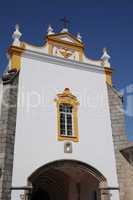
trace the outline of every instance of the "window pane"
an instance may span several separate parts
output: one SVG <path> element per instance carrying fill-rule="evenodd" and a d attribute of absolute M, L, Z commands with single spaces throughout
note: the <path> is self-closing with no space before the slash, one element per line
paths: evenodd
<path fill-rule="evenodd" d="M 60 112 L 65 112 L 65 107 L 62 103 L 60 106 Z"/>
<path fill-rule="evenodd" d="M 65 119 L 65 114 L 63 113 L 60 114 L 61 119 Z"/>
<path fill-rule="evenodd" d="M 60 133 L 61 135 L 65 135 L 65 115 L 66 114 L 62 113 L 60 115 Z"/>
<path fill-rule="evenodd" d="M 67 114 L 67 124 L 71 124 L 72 122 L 72 118 L 71 114 Z"/>
<path fill-rule="evenodd" d="M 60 104 L 59 108 L 60 112 L 60 133 L 61 135 L 65 135 L 72 136 L 72 106 L 69 104 Z"/>
<path fill-rule="evenodd" d="M 68 130 L 67 133 L 68 136 L 72 136 L 72 130 Z"/>
<path fill-rule="evenodd" d="M 66 112 L 71 113 L 72 113 L 72 106 L 68 105 L 67 104 L 66 111 Z"/>
<path fill-rule="evenodd" d="M 61 130 L 60 134 L 63 135 L 65 135 L 65 130 Z"/>
<path fill-rule="evenodd" d="M 68 104 L 61 104 L 59 108 L 60 108 L 60 112 L 65 112 L 72 113 L 72 106 Z"/>
<path fill-rule="evenodd" d="M 67 129 L 71 130 L 72 128 L 72 124 L 70 125 L 67 124 Z"/>
<path fill-rule="evenodd" d="M 67 114 L 67 135 L 72 135 L 72 115 L 71 114 Z"/>

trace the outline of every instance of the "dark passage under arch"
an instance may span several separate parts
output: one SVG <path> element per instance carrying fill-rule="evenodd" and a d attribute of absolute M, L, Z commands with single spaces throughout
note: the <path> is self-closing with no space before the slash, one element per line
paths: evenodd
<path fill-rule="evenodd" d="M 34 190 L 31 196 L 31 200 L 50 200 L 50 198 L 48 192 L 47 192 L 44 190 L 39 188 L 39 190 L 38 188 L 35 192 Z"/>
<path fill-rule="evenodd" d="M 45 165 L 41 167 L 34 172 L 32 174 L 28 179 L 29 183 L 32 184 L 33 188 L 32 194 L 31 196 L 31 200 L 68 200 L 100 200 L 99 191 L 99 186 L 100 182 L 102 182 L 106 181 L 105 177 L 98 171 L 92 167 L 84 163 L 78 161 L 66 160 L 62 160 L 60 161 L 56 161 Z"/>

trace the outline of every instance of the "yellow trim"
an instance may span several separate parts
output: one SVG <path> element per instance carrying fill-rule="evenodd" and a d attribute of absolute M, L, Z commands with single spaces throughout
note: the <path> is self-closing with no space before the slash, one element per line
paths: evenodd
<path fill-rule="evenodd" d="M 76 97 L 70 92 L 69 88 L 65 88 L 63 93 L 62 94 L 58 94 L 56 99 L 55 100 L 57 104 L 57 124 L 58 134 L 58 138 L 56 138 L 60 141 L 69 140 L 74 142 L 78 142 L 79 141 L 78 132 L 78 107 L 79 103 Z M 62 136 L 60 133 L 60 113 L 59 108 L 60 104 L 63 104 L 61 103 L 66 103 L 72 105 L 73 109 L 72 107 L 73 121 L 73 136 Z"/>
<path fill-rule="evenodd" d="M 79 61 L 82 62 L 83 62 L 84 46 L 85 45 L 76 39 L 78 38 L 76 38 L 70 34 L 68 33 L 60 33 L 58 34 L 47 36 L 47 40 L 48 46 L 49 44 L 48 51 L 49 55 L 53 55 L 53 46 L 55 46 L 65 48 L 69 50 L 69 49 L 77 51 L 79 55 Z M 67 41 L 62 40 L 57 36 L 61 36 L 59 35 L 67 35 L 74 40 L 76 41 L 74 43 Z M 60 52 L 63 56 L 65 58 L 69 58 L 71 55 L 67 50 L 63 52 L 61 50 Z"/>
<path fill-rule="evenodd" d="M 48 44 L 48 53 L 49 55 L 53 55 L 53 45 L 52 44 Z"/>
<path fill-rule="evenodd" d="M 84 47 L 78 45 L 74 43 L 70 43 L 66 41 L 55 39 L 52 39 L 48 40 L 49 45 L 50 44 L 54 44 L 52 45 L 58 46 L 70 48 L 75 50 L 80 51 L 82 50 L 83 52 Z"/>
<path fill-rule="evenodd" d="M 106 81 L 111 87 L 112 85 L 112 69 L 110 68 L 104 67 L 106 77 Z"/>
<path fill-rule="evenodd" d="M 11 69 L 15 69 L 19 70 L 21 66 L 21 56 L 22 54 L 25 50 L 25 44 L 23 43 L 21 43 L 20 47 L 11 46 L 8 51 L 9 54 L 11 59 Z"/>
<path fill-rule="evenodd" d="M 21 54 L 17 52 L 16 52 L 12 54 L 11 57 L 11 68 L 16 68 L 18 71 L 20 69 L 21 63 Z"/>
<path fill-rule="evenodd" d="M 60 39 L 63 43 L 63 40 L 62 40 L 57 36 L 61 36 L 64 35 L 65 37 L 65 35 L 70 37 L 71 39 L 72 37 L 72 40 L 76 41 L 73 43 L 69 41 L 64 41 L 65 42 L 71 44 L 73 44 L 79 46 L 83 48 L 84 46 L 83 42 L 80 42 L 76 37 L 69 33 L 57 33 L 59 34 L 49 35 L 48 34 L 47 39 L 50 40 L 59 40 L 60 42 Z"/>
<path fill-rule="evenodd" d="M 79 54 L 79 61 L 82 62 L 83 62 L 83 51 L 80 51 Z"/>
<path fill-rule="evenodd" d="M 79 61 L 82 62 L 83 62 L 83 56 L 84 52 L 82 48 L 80 47 L 74 46 L 66 43 L 65 45 L 64 42 L 60 41 L 55 41 L 57 42 L 53 41 L 49 41 L 48 43 L 49 47 L 48 49 L 50 49 L 48 51 L 49 55 L 53 55 L 53 50 L 53 46 L 57 46 L 58 47 L 59 46 L 63 48 L 67 48 L 68 50 L 71 49 L 72 49 L 78 52 L 79 56 Z M 63 55 L 66 59 L 67 58 L 70 56 L 71 56 L 69 52 L 69 54 L 65 52 L 63 53 L 60 51 L 61 54 L 65 54 Z M 52 47 L 52 48 L 50 47 L 51 45 Z"/>
<path fill-rule="evenodd" d="M 66 49 L 63 51 L 60 50 L 59 52 L 63 55 L 64 58 L 68 58 L 73 54 Z"/>

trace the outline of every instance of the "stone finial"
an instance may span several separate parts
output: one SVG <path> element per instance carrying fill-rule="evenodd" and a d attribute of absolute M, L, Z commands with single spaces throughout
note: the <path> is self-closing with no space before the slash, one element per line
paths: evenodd
<path fill-rule="evenodd" d="M 77 32 L 77 38 L 81 43 L 82 41 L 82 37 L 79 32 L 78 34 Z"/>
<path fill-rule="evenodd" d="M 55 34 L 51 25 L 48 26 L 47 35 L 51 35 Z"/>
<path fill-rule="evenodd" d="M 68 94 L 70 94 L 70 89 L 69 88 L 65 88 L 63 93 Z"/>
<path fill-rule="evenodd" d="M 15 30 L 12 36 L 13 40 L 13 44 L 11 45 L 16 46 L 20 46 L 20 39 L 22 35 L 23 34 L 19 31 L 19 27 L 18 23 L 15 27 Z"/>
<path fill-rule="evenodd" d="M 110 61 L 109 63 L 110 56 L 107 51 L 107 48 L 103 48 L 103 54 L 101 58 L 102 62 L 104 67 L 110 67 Z"/>

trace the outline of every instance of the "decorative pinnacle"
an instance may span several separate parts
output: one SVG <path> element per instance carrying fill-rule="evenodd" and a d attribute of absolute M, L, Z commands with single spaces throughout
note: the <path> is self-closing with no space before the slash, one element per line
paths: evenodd
<path fill-rule="evenodd" d="M 49 33 L 46 35 L 53 35 L 54 33 L 52 26 L 49 24 L 47 32 Z"/>
<path fill-rule="evenodd" d="M 69 88 L 65 88 L 64 91 L 64 93 L 70 93 L 70 89 Z"/>
<path fill-rule="evenodd" d="M 110 57 L 107 51 L 107 48 L 103 48 L 103 54 L 101 58 L 103 60 L 109 60 L 110 58 Z"/>
<path fill-rule="evenodd" d="M 19 30 L 19 24 L 16 24 L 15 29 L 18 30 Z"/>
<path fill-rule="evenodd" d="M 79 32 L 78 34 L 77 32 L 77 39 L 80 41 L 82 41 L 82 37 Z"/>
<path fill-rule="evenodd" d="M 110 67 L 109 59 L 111 58 L 107 51 L 107 48 L 103 48 L 103 54 L 101 58 L 101 59 L 103 62 L 103 66 L 106 67 Z"/>
<path fill-rule="evenodd" d="M 18 23 L 15 27 L 15 30 L 12 36 L 13 40 L 13 45 L 16 46 L 20 46 L 20 39 L 22 35 L 22 34 L 19 30 L 19 26 Z"/>

